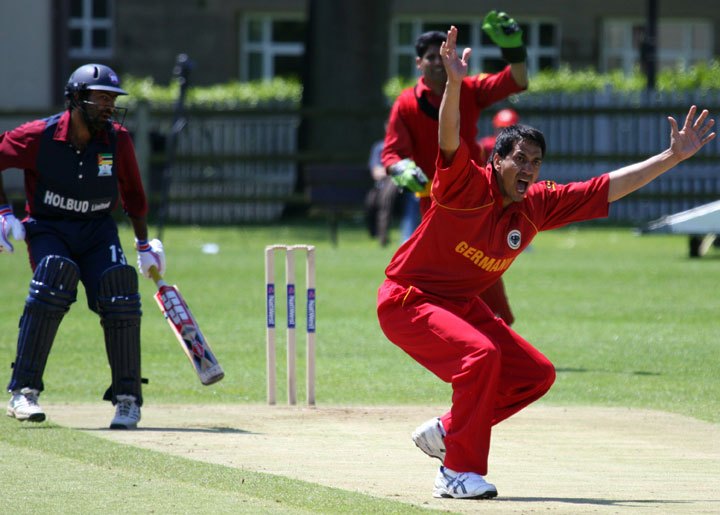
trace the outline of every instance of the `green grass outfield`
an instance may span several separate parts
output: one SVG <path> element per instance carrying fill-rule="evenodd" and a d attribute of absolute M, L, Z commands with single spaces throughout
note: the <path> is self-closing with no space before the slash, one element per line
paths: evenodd
<path fill-rule="evenodd" d="M 720 289 L 720 250 L 714 249 L 702 259 L 687 259 L 687 238 L 679 236 L 635 236 L 630 229 L 584 225 L 540 234 L 504 276 L 509 299 L 517 320 L 514 328 L 552 360 L 558 370 L 556 384 L 540 402 L 555 405 L 627 406 L 668 411 L 720 423 Z M 343 405 L 448 404 L 451 390 L 385 339 L 374 315 L 376 293 L 393 248 L 382 248 L 358 226 L 341 226 L 339 246 L 332 247 L 324 224 L 222 228 L 170 227 L 163 238 L 168 258 L 167 282 L 177 284 L 225 369 L 226 379 L 207 388 L 200 384 L 153 300 L 154 284 L 141 278 L 143 301 L 143 375 L 151 380 L 144 390 L 146 404 L 259 403 L 265 402 L 264 245 L 274 243 L 305 243 L 317 246 L 317 403 Z M 123 511 L 117 502 L 127 496 L 145 512 L 371 512 L 409 512 L 406 505 L 275 477 L 190 461 L 122 446 L 47 423 L 31 426 L 4 418 L 0 424 L 0 468 L 6 501 L 14 497 L 14 487 L 29 499 L 25 512 L 84 513 Z M 61 326 L 47 366 L 42 402 L 98 402 L 110 381 L 99 319 L 87 309 L 83 291 Z M 11 255 L 1 255 L 0 358 L 7 382 L 30 272 L 24 248 Z M 278 403 L 284 403 L 284 260 L 277 257 Z M 297 253 L 298 363 L 304 363 L 304 259 Z M 123 227 L 121 237 L 133 265 L 135 260 L 130 229 Z M 304 399 L 304 367 L 298 371 L 298 399 Z M 201 247 L 208 242 L 219 245 L 218 254 L 204 254 Z M 38 482 L 38 476 L 57 478 L 49 484 Z"/>

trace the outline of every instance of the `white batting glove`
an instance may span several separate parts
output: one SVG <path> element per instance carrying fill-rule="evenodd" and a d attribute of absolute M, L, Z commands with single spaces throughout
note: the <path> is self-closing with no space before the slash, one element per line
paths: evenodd
<path fill-rule="evenodd" d="M 159 239 L 153 239 L 148 242 L 147 240 L 138 240 L 137 237 L 135 241 L 138 254 L 138 260 L 137 262 L 138 268 L 144 277 L 150 278 L 150 267 L 155 265 L 161 277 L 164 275 L 166 267 L 166 261 L 162 243 Z"/>
<path fill-rule="evenodd" d="M 9 238 L 10 233 L 12 232 L 13 237 L 16 241 L 25 240 L 25 230 L 23 225 L 14 215 L 10 205 L 0 206 L 0 252 L 14 253 L 14 246 L 10 243 Z"/>

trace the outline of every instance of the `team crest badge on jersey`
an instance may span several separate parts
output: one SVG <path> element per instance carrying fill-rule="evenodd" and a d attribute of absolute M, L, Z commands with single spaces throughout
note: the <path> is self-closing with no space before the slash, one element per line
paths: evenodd
<path fill-rule="evenodd" d="M 556 186 L 557 186 L 555 182 L 550 180 L 545 180 L 547 181 L 544 181 L 546 188 L 550 191 L 556 191 Z"/>
<path fill-rule="evenodd" d="M 99 177 L 108 176 L 112 176 L 113 155 L 110 152 L 105 154 L 98 154 L 98 169 L 99 167 L 98 175 Z"/>
<path fill-rule="evenodd" d="M 516 250 L 521 246 L 521 234 L 519 230 L 513 230 L 508 233 L 507 240 L 508 245 L 511 249 Z"/>

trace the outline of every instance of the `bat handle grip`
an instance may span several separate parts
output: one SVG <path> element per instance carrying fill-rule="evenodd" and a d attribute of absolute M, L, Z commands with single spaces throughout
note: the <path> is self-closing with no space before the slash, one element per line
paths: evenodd
<path fill-rule="evenodd" d="M 154 265 L 150 267 L 149 272 L 150 276 L 153 280 L 158 286 L 161 286 L 160 282 L 164 284 L 164 281 L 162 279 L 156 266 L 154 266 Z"/>

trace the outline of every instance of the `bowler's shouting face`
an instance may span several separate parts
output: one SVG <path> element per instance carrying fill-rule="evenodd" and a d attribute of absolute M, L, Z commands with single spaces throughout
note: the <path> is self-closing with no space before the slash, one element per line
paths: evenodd
<path fill-rule="evenodd" d="M 493 156 L 494 167 L 497 173 L 500 191 L 504 197 L 503 205 L 507 206 L 512 202 L 519 202 L 523 200 L 531 185 L 535 183 L 539 176 L 542 159 L 542 151 L 540 147 L 531 141 L 520 139 L 515 144 L 512 150 L 504 157 L 497 154 Z"/>

